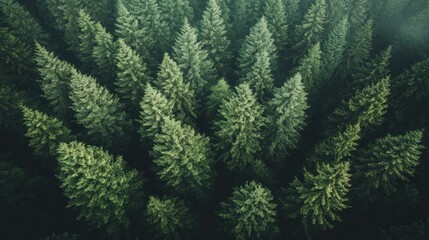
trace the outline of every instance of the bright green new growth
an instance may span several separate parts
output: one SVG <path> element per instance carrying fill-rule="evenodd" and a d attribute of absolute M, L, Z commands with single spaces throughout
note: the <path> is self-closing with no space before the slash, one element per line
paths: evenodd
<path fill-rule="evenodd" d="M 321 86 L 320 80 L 321 76 L 321 63 L 322 55 L 319 42 L 309 49 L 308 53 L 301 59 L 298 67 L 296 68 L 295 73 L 300 73 L 302 77 L 305 88 L 307 93 L 311 94 L 318 90 Z"/>
<path fill-rule="evenodd" d="M 222 103 L 231 96 L 233 92 L 232 91 L 229 84 L 223 79 L 220 79 L 217 84 L 212 86 L 211 89 L 210 94 L 207 98 L 206 107 L 207 115 L 208 119 L 212 120 L 217 118 L 218 112 Z"/>
<path fill-rule="evenodd" d="M 136 110 L 140 101 L 143 97 L 145 84 L 152 82 L 152 78 L 149 76 L 148 71 L 146 65 L 142 60 L 139 54 L 128 46 L 122 39 L 119 39 L 117 43 L 118 43 L 118 50 L 116 55 L 116 59 L 117 77 L 115 81 L 116 89 L 115 89 L 119 96 L 123 98 L 129 106 Z"/>
<path fill-rule="evenodd" d="M 255 26 L 251 28 L 250 33 L 245 39 L 240 51 L 240 55 L 238 59 L 239 68 L 239 72 L 241 77 L 250 72 L 256 61 L 256 57 L 263 52 L 267 53 L 269 57 L 269 62 L 272 69 L 276 71 L 277 59 L 277 50 L 274 44 L 274 39 L 273 41 L 272 35 L 268 29 L 268 24 L 266 18 L 262 17 Z"/>
<path fill-rule="evenodd" d="M 266 0 L 264 8 L 264 15 L 267 20 L 269 29 L 272 34 L 276 47 L 279 52 L 284 51 L 285 47 L 289 40 L 288 35 L 288 16 L 285 7 L 286 6 L 283 0 Z"/>
<path fill-rule="evenodd" d="M 119 230 L 128 226 L 129 220 L 126 213 L 129 209 L 131 205 L 132 194 L 136 194 L 140 190 L 142 183 L 138 178 L 138 174 L 136 170 L 127 170 L 121 156 L 114 157 L 99 147 L 87 146 L 81 143 L 75 141 L 70 143 L 61 143 L 58 148 L 58 153 L 59 171 L 58 177 L 65 195 L 68 199 L 68 206 L 77 209 L 79 213 L 79 218 L 87 221 L 94 226 L 105 229 L 110 234 L 118 233 Z"/>
<path fill-rule="evenodd" d="M 235 239 L 264 239 L 269 238 L 277 232 L 276 219 L 277 214 L 276 209 L 276 205 L 273 200 L 273 197 L 270 190 L 264 187 L 260 184 L 253 181 L 247 183 L 243 186 L 234 188 L 233 194 L 226 203 L 221 203 L 221 211 L 219 215 L 224 221 L 227 227 Z"/>
<path fill-rule="evenodd" d="M 72 77 L 70 84 L 70 98 L 72 102 L 72 109 L 74 110 L 77 123 L 83 126 L 86 130 L 86 134 L 90 137 L 93 142 L 102 144 L 106 146 L 110 146 L 119 141 L 123 141 L 126 136 L 125 130 L 129 124 L 126 113 L 122 110 L 123 106 L 119 102 L 119 98 L 113 95 L 104 87 L 98 84 L 94 78 L 79 73 L 75 73 Z"/>
<path fill-rule="evenodd" d="M 69 83 L 72 76 L 77 73 L 77 70 L 70 64 L 57 58 L 53 53 L 48 51 L 38 43 L 36 43 L 35 61 L 37 65 L 38 72 L 41 77 L 40 86 L 43 92 L 43 96 L 48 100 L 50 105 L 58 116 L 65 119 L 70 111 L 71 102 L 69 98 Z"/>
<path fill-rule="evenodd" d="M 264 110 L 261 105 L 257 102 L 256 97 L 252 92 L 248 84 L 244 83 L 236 87 L 236 93 L 224 101 L 219 111 L 222 119 L 215 123 L 217 130 L 215 134 L 220 141 L 219 146 L 218 146 L 223 155 L 223 159 L 230 170 L 239 170 L 251 164 L 255 159 L 255 155 L 261 148 L 260 140 L 263 138 L 262 133 L 262 128 L 265 124 L 266 120 L 262 115 Z"/>
<path fill-rule="evenodd" d="M 142 139 L 149 139 L 153 140 L 156 134 L 161 133 L 161 127 L 164 121 L 164 118 L 173 118 L 173 112 L 172 105 L 165 96 L 148 84 L 145 90 L 145 94 L 140 104 L 140 127 L 139 132 Z"/>
<path fill-rule="evenodd" d="M 346 196 L 350 187 L 350 174 L 348 173 L 350 166 L 350 162 L 337 162 L 339 163 L 327 164 L 323 163 L 317 167 L 317 173 L 313 174 L 304 169 L 304 181 L 302 182 L 296 178 L 294 180 L 286 190 L 286 201 L 284 206 L 288 213 L 288 217 L 302 222 L 307 232 L 321 230 L 325 230 L 333 227 L 333 222 L 341 220 L 339 215 L 342 210 L 348 207 L 346 204 L 347 200 Z"/>
<path fill-rule="evenodd" d="M 409 181 L 409 177 L 413 175 L 418 164 L 423 148 L 421 143 L 423 135 L 423 131 L 410 131 L 403 135 L 395 136 L 388 134 L 386 137 L 378 139 L 367 147 L 357 159 L 356 166 L 356 172 L 353 176 L 356 181 L 355 185 L 358 196 L 363 198 L 368 197 L 373 200 L 376 194 L 381 190 L 387 194 L 394 192 L 399 181 Z"/>
<path fill-rule="evenodd" d="M 227 37 L 226 25 L 225 21 L 222 17 L 222 13 L 221 9 L 218 4 L 218 0 L 209 0 L 207 7 L 203 14 L 201 22 L 201 30 L 202 46 L 206 49 L 208 54 L 208 58 L 213 61 L 214 67 L 218 73 L 221 73 L 228 63 L 230 59 L 231 55 L 229 51 L 230 40 Z"/>
<path fill-rule="evenodd" d="M 207 192 L 212 186 L 214 170 L 213 165 L 212 154 L 209 145 L 209 139 L 195 132 L 190 126 L 183 125 L 178 121 L 166 118 L 163 121 L 160 134 L 155 135 L 153 151 L 154 161 L 159 179 L 169 187 L 179 194 L 186 196 L 191 195 L 200 198 L 205 198 Z"/>
<path fill-rule="evenodd" d="M 196 117 L 195 112 L 195 100 L 194 91 L 190 87 L 189 83 L 185 83 L 183 77 L 182 73 L 177 64 L 172 60 L 168 54 L 165 54 L 162 62 L 160 66 L 155 84 L 157 88 L 168 100 L 173 106 L 173 112 L 176 118 L 181 121 L 187 122 L 191 122 L 190 118 L 191 119 Z"/>
<path fill-rule="evenodd" d="M 33 149 L 34 153 L 42 157 L 55 156 L 57 155 L 57 151 L 58 145 L 62 142 L 66 142 L 72 140 L 71 130 L 64 126 L 62 122 L 56 118 L 48 116 L 48 115 L 33 109 L 23 106 L 22 109 L 24 124 L 26 128 L 25 136 L 29 139 L 29 146 Z"/>
<path fill-rule="evenodd" d="M 182 239 L 189 235 L 190 232 L 195 229 L 196 221 L 195 217 L 190 211 L 183 201 L 176 198 L 166 198 L 168 197 L 161 198 L 150 196 L 146 211 L 147 217 L 147 221 L 151 227 L 151 231 L 155 233 L 155 237 L 162 239 Z"/>
<path fill-rule="evenodd" d="M 280 88 L 275 90 L 274 97 L 270 100 L 268 104 L 273 114 L 269 117 L 270 129 L 272 129 L 272 140 L 269 149 L 271 156 L 285 156 L 288 150 L 294 148 L 299 140 L 301 131 L 305 125 L 306 115 L 305 111 L 308 107 L 307 102 L 307 94 L 304 89 L 301 76 L 299 73 L 284 83 L 284 85 Z"/>

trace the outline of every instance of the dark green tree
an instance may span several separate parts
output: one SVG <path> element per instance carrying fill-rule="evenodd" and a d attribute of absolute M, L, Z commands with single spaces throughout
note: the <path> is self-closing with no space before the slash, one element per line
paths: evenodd
<path fill-rule="evenodd" d="M 358 68 L 355 74 L 353 74 L 354 81 L 356 82 L 355 85 L 362 85 L 357 87 L 365 86 L 372 83 L 376 82 L 380 79 L 390 75 L 389 65 L 392 52 L 392 47 L 390 46 L 385 50 L 383 51 L 373 59 L 369 61 L 364 62 L 362 66 Z"/>
<path fill-rule="evenodd" d="M 327 3 L 326 20 L 327 18 L 326 26 L 326 30 L 333 31 L 333 30 L 342 20 L 343 22 L 345 18 L 347 19 L 350 9 L 352 5 L 350 0 L 330 0 L 325 3 Z"/>
<path fill-rule="evenodd" d="M 86 68 L 89 70 L 93 67 L 95 59 L 93 57 L 93 51 L 96 43 L 95 41 L 96 29 L 95 27 L 96 23 L 91 18 L 84 10 L 79 10 L 79 17 L 77 22 L 79 29 L 78 40 L 79 38 L 79 46 L 77 55 Z"/>
<path fill-rule="evenodd" d="M 279 52 L 283 52 L 285 49 L 285 47 L 289 40 L 288 35 L 288 17 L 287 12 L 285 8 L 286 6 L 283 0 L 266 0 L 264 8 L 264 15 L 268 23 L 268 26 L 277 49 Z"/>
<path fill-rule="evenodd" d="M 8 67 L 12 70 L 20 75 L 24 75 L 32 71 L 34 65 L 33 58 L 32 47 L 16 36 L 8 28 L 0 27 L 0 53 L 2 57 L 0 59 L 0 64 Z"/>
<path fill-rule="evenodd" d="M 224 80 L 226 79 L 220 79 L 217 84 L 212 86 L 210 92 L 209 96 L 208 94 L 205 110 L 206 108 L 206 115 L 208 119 L 212 122 L 217 118 L 219 113 L 218 112 L 222 103 L 227 99 L 230 98 L 233 92 L 232 91 L 229 84 Z"/>
<path fill-rule="evenodd" d="M 177 33 L 185 23 L 185 18 L 192 21 L 193 17 L 193 9 L 190 7 L 189 0 L 159 0 L 159 4 L 160 14 L 161 21 L 163 21 L 166 27 L 162 35 L 163 40 L 163 44 L 166 48 L 170 48 L 173 44 Z"/>
<path fill-rule="evenodd" d="M 322 60 L 322 55 L 320 45 L 321 44 L 317 43 L 311 47 L 305 56 L 301 59 L 298 67 L 293 71 L 296 73 L 300 73 L 302 77 L 305 88 L 307 93 L 311 94 L 317 91 L 321 86 L 320 82 L 322 69 L 321 70 Z"/>
<path fill-rule="evenodd" d="M 109 83 L 110 80 L 114 78 L 115 61 L 116 45 L 114 41 L 113 36 L 108 32 L 106 30 L 99 22 L 95 26 L 95 43 L 92 54 L 93 57 L 97 66 L 97 68 L 95 72 L 97 76 L 99 76 L 105 83 Z"/>
<path fill-rule="evenodd" d="M 78 219 L 83 219 L 98 228 L 103 229 L 110 235 L 116 235 L 121 229 L 129 227 L 129 219 L 128 215 L 134 204 L 132 195 L 136 195 L 141 191 L 142 183 L 136 170 L 127 170 L 125 164 L 121 156 L 116 157 L 112 156 L 101 148 L 92 146 L 87 146 L 81 143 L 75 141 L 68 143 L 61 143 L 58 148 L 58 152 L 59 172 L 58 177 L 61 182 L 61 187 L 64 191 L 64 195 L 68 198 L 68 206 L 76 209 L 79 213 Z"/>
<path fill-rule="evenodd" d="M 233 25 L 234 23 L 233 30 L 234 39 L 240 39 L 248 34 L 250 28 L 256 24 L 263 15 L 263 11 L 264 1 L 260 0 L 249 1 L 245 0 L 237 0 L 229 5 L 232 6 L 233 12 L 231 15 L 233 22 L 232 20 Z"/>
<path fill-rule="evenodd" d="M 226 227 L 235 239 L 271 239 L 278 231 L 276 220 L 277 214 L 276 208 L 271 191 L 260 184 L 253 181 L 252 182 L 248 182 L 243 186 L 234 188 L 234 192 L 227 202 L 222 202 L 219 215 L 223 220 L 226 226 Z"/>

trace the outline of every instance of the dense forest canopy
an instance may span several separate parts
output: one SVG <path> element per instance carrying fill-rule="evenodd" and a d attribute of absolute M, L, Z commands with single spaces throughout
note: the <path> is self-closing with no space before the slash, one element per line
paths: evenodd
<path fill-rule="evenodd" d="M 0 239 L 263 239 L 337 239 L 360 240 L 429 239 L 429 0 L 53 0 L 0 0 Z"/>

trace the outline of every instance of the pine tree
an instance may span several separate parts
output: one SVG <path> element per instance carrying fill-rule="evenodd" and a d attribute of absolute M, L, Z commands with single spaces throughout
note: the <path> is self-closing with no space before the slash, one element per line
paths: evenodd
<path fill-rule="evenodd" d="M 155 235 L 156 239 L 186 239 L 195 228 L 197 222 L 195 217 L 190 211 L 183 201 L 176 198 L 169 198 L 165 197 L 161 198 L 150 196 L 146 212 L 147 218 L 147 222 L 151 225 L 151 230 Z"/>
<path fill-rule="evenodd" d="M 72 102 L 72 109 L 74 110 L 77 123 L 82 125 L 86 129 L 86 133 L 93 142 L 102 144 L 106 146 L 111 146 L 119 141 L 123 141 L 126 136 L 125 130 L 126 130 L 129 124 L 126 113 L 122 110 L 123 108 L 119 101 L 118 97 L 113 95 L 104 87 L 98 84 L 94 78 L 78 73 L 72 76 L 70 84 L 70 98 Z"/>
<path fill-rule="evenodd" d="M 222 119 L 215 123 L 217 130 L 215 134 L 220 139 L 219 148 L 223 155 L 223 159 L 230 170 L 239 170 L 251 164 L 255 159 L 255 154 L 261 149 L 260 140 L 263 138 L 261 128 L 265 125 L 266 119 L 262 116 L 263 112 L 262 106 L 257 102 L 256 97 L 252 92 L 248 84 L 245 83 L 240 85 L 236 88 L 236 93 L 224 101 L 219 111 Z"/>
<path fill-rule="evenodd" d="M 174 41 L 177 31 L 185 24 L 185 19 L 192 20 L 193 18 L 193 11 L 189 4 L 189 0 L 159 0 L 159 4 L 161 21 L 165 22 L 166 28 L 164 33 L 163 31 L 163 46 L 168 48 L 173 45 Z"/>
<path fill-rule="evenodd" d="M 307 93 L 311 94 L 317 91 L 321 86 L 321 81 L 320 83 L 321 75 L 321 65 L 322 55 L 320 46 L 319 42 L 309 49 L 308 53 L 302 58 L 300 62 L 298 67 L 293 71 L 296 73 L 300 73 L 302 77 L 305 88 Z"/>
<path fill-rule="evenodd" d="M 270 65 L 274 71 L 277 69 L 277 50 L 274 44 L 274 39 L 273 41 L 272 35 L 268 29 L 268 24 L 266 19 L 263 16 L 254 27 L 250 30 L 250 34 L 246 37 L 240 51 L 240 55 L 238 59 L 239 70 L 240 76 L 244 76 L 246 73 L 250 72 L 256 61 L 256 56 L 264 51 L 268 53 Z"/>
<path fill-rule="evenodd" d="M 423 131 L 410 131 L 403 135 L 393 136 L 389 134 L 385 137 L 375 140 L 367 149 L 363 150 L 357 159 L 356 166 L 356 172 L 354 176 L 356 192 L 359 197 L 372 199 L 382 191 L 387 194 L 394 192 L 397 187 L 397 183 L 401 181 L 408 181 L 415 171 L 415 167 L 419 164 L 419 160 L 422 153 L 423 147 L 421 143 L 423 135 Z"/>
<path fill-rule="evenodd" d="M 380 53 L 380 54 L 370 61 L 364 62 L 362 66 L 357 70 L 353 77 L 356 84 L 365 85 L 363 86 L 376 82 L 382 78 L 390 75 L 390 70 L 388 69 L 392 52 L 392 47 L 390 46 L 385 50 Z"/>
<path fill-rule="evenodd" d="M 340 107 L 335 110 L 329 119 L 331 123 L 334 123 L 341 128 L 348 124 L 359 124 L 363 130 L 364 129 L 369 126 L 377 126 L 381 124 L 387 107 L 387 102 L 390 91 L 390 77 L 387 77 L 380 80 L 376 83 L 370 85 L 361 90 L 357 90 L 351 98 L 347 101 L 343 101 Z"/>
<path fill-rule="evenodd" d="M 44 98 L 48 100 L 56 115 L 63 119 L 67 119 L 69 117 L 71 102 L 69 98 L 69 82 L 72 76 L 78 72 L 71 64 L 59 59 L 51 52 L 37 43 L 36 44 L 35 61 L 37 65 L 38 72 L 41 77 L 40 86 L 44 94 Z"/>
<path fill-rule="evenodd" d="M 206 115 L 208 119 L 212 121 L 218 117 L 218 112 L 222 103 L 227 99 L 230 98 L 233 92 L 232 91 L 229 84 L 223 79 L 220 79 L 217 84 L 212 86 L 211 89 L 210 94 L 207 98 L 206 106 L 205 108 L 207 112 Z"/>
<path fill-rule="evenodd" d="M 262 100 L 266 100 L 268 96 L 272 93 L 274 85 L 274 81 L 270 64 L 269 57 L 267 51 L 261 51 L 256 57 L 256 61 L 252 67 L 250 72 L 246 73 L 244 77 L 239 80 L 243 83 L 248 83 L 250 87 L 257 97 Z"/>
<path fill-rule="evenodd" d="M 143 96 L 144 92 L 144 88 L 145 84 L 152 82 L 152 78 L 149 76 L 148 71 L 146 65 L 142 60 L 139 54 L 130 47 L 120 38 L 117 43 L 118 47 L 118 50 L 116 54 L 116 58 L 117 78 L 115 79 L 116 91 L 126 102 L 133 110 L 138 110 L 138 105 Z"/>
<path fill-rule="evenodd" d="M 118 233 L 120 229 L 128 227 L 129 221 L 127 214 L 131 209 L 134 204 L 132 195 L 136 195 L 141 190 L 142 182 L 139 178 L 136 170 L 127 170 L 122 157 L 114 157 L 99 147 L 89 146 L 74 141 L 69 143 L 61 143 L 58 148 L 58 152 L 59 172 L 58 177 L 61 182 L 61 187 L 64 191 L 64 195 L 68 198 L 68 206 L 76 209 L 79 213 L 79 219 L 84 219 L 97 228 L 105 229 L 109 235 L 114 235 Z"/>
<path fill-rule="evenodd" d="M 145 94 L 140 104 L 141 109 L 140 114 L 140 128 L 139 132 L 143 140 L 147 138 L 153 140 L 156 134 L 161 133 L 161 127 L 164 121 L 164 118 L 173 118 L 173 112 L 172 105 L 167 99 L 167 98 L 156 89 L 149 84 L 145 87 Z"/>
<path fill-rule="evenodd" d="M 160 134 L 155 135 L 153 151 L 154 161 L 159 180 L 175 191 L 175 192 L 184 196 L 194 196 L 200 198 L 207 198 L 207 192 L 211 187 L 213 183 L 213 175 L 214 173 L 212 155 L 209 146 L 209 139 L 197 133 L 190 127 L 182 124 L 178 121 L 168 118 L 164 118 L 162 125 Z"/>
<path fill-rule="evenodd" d="M 32 60 L 33 59 L 33 55 L 31 46 L 27 44 L 22 40 L 17 37 L 7 28 L 0 27 L 0 53 L 1 57 L 0 60 L 0 64 L 7 66 L 12 70 L 20 75 L 23 75 L 32 71 L 34 63 Z"/>
<path fill-rule="evenodd" d="M 206 49 L 208 54 L 208 58 L 213 61 L 214 67 L 217 71 L 218 74 L 225 73 L 224 68 L 228 65 L 231 55 L 229 51 L 230 40 L 227 37 L 227 29 L 225 21 L 222 15 L 221 9 L 218 4 L 218 0 L 209 0 L 207 7 L 203 14 L 201 22 L 201 30 L 202 46 Z"/>
<path fill-rule="evenodd" d="M 288 19 L 287 21 L 288 16 L 285 7 L 284 0 L 266 0 L 264 10 L 264 15 L 267 20 L 269 29 L 272 34 L 276 47 L 279 52 L 283 52 L 285 49 L 285 47 L 289 40 L 288 37 Z"/>
<path fill-rule="evenodd" d="M 347 198 L 346 196 L 349 191 L 350 185 L 350 174 L 348 173 L 350 166 L 349 162 L 337 162 L 339 163 L 327 164 L 323 163 L 317 166 L 317 174 L 313 174 L 304 169 L 304 181 L 302 182 L 296 178 L 294 180 L 286 190 L 286 199 L 284 206 L 288 213 L 288 217 L 300 221 L 303 225 L 308 235 L 315 231 L 328 229 L 333 227 L 334 221 L 340 221 L 340 212 L 349 206 L 346 205 Z"/>
<path fill-rule="evenodd" d="M 156 86 L 160 91 L 173 105 L 173 112 L 177 119 L 185 122 L 190 123 L 191 119 L 196 117 L 194 110 L 195 108 L 195 100 L 194 91 L 190 87 L 189 83 L 184 82 L 182 73 L 177 64 L 172 60 L 168 54 L 165 54 L 162 62 L 159 69 L 157 79 L 155 83 Z"/>
<path fill-rule="evenodd" d="M 224 221 L 226 226 L 235 239 L 271 239 L 278 231 L 276 221 L 277 213 L 276 208 L 271 191 L 260 184 L 253 181 L 252 182 L 248 182 L 243 186 L 239 187 L 235 187 L 232 195 L 226 203 L 221 203 L 221 210 L 219 215 Z"/>
<path fill-rule="evenodd" d="M 92 54 L 93 57 L 97 66 L 96 74 L 106 83 L 109 83 L 110 80 L 114 78 L 115 55 L 116 51 L 116 45 L 114 41 L 113 36 L 109 33 L 106 30 L 99 22 L 95 26 L 95 43 Z"/>
<path fill-rule="evenodd" d="M 96 43 L 95 41 L 96 29 L 95 27 L 96 23 L 91 18 L 84 10 L 79 10 L 79 17 L 77 22 L 79 29 L 79 33 L 78 37 L 79 41 L 79 47 L 77 55 L 81 61 L 88 70 L 92 68 L 95 63 L 93 56 L 93 51 Z"/>
<path fill-rule="evenodd" d="M 300 24 L 296 26 L 295 31 L 296 39 L 296 43 L 293 47 L 298 53 L 297 58 L 307 51 L 311 47 L 318 42 L 319 42 L 323 33 L 326 19 L 326 0 L 316 0 L 311 6 L 308 10 L 304 16 L 304 18 Z"/>
<path fill-rule="evenodd" d="M 306 115 L 305 111 L 308 109 L 307 98 L 307 94 L 304 89 L 301 76 L 299 73 L 284 83 L 284 85 L 280 88 L 275 90 L 274 97 L 270 100 L 268 104 L 273 114 L 269 117 L 270 128 L 272 131 L 272 140 L 269 149 L 270 154 L 278 159 L 281 156 L 285 156 L 288 150 L 296 147 L 296 145 L 299 140 L 301 131 L 305 125 Z"/>
<path fill-rule="evenodd" d="M 191 89 L 193 89 L 197 95 L 202 95 L 207 83 L 212 83 L 215 78 L 214 74 L 213 63 L 209 60 L 207 51 L 202 49 L 202 45 L 197 39 L 197 30 L 191 26 L 186 19 L 176 40 L 174 47 L 174 53 L 173 57 L 182 71 L 184 79 L 190 84 Z"/>

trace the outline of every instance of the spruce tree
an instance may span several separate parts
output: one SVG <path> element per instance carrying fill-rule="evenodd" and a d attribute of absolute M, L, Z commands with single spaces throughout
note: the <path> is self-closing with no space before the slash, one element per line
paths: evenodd
<path fill-rule="evenodd" d="M 193 9 L 190 7 L 189 0 L 159 0 L 159 4 L 160 14 L 161 21 L 163 21 L 166 27 L 162 34 L 163 40 L 163 46 L 170 48 L 173 44 L 176 37 L 178 30 L 185 24 L 185 19 L 192 20 L 193 18 Z"/>
<path fill-rule="evenodd" d="M 88 136 L 95 143 L 100 143 L 108 147 L 119 141 L 123 141 L 126 136 L 126 132 L 125 131 L 129 125 L 126 113 L 123 111 L 123 107 L 119 102 L 119 98 L 113 95 L 104 87 L 97 83 L 94 78 L 78 73 L 72 76 L 70 84 L 70 97 L 77 122 L 84 127 Z"/>
<path fill-rule="evenodd" d="M 149 139 L 153 140 L 156 134 L 161 133 L 161 127 L 163 123 L 165 118 L 173 118 L 173 112 L 172 105 L 167 99 L 167 98 L 156 89 L 149 84 L 145 87 L 145 93 L 143 98 L 140 103 L 140 128 L 139 132 L 142 139 Z"/>
<path fill-rule="evenodd" d="M 225 20 L 222 16 L 222 10 L 218 4 L 218 0 L 209 0 L 206 9 L 203 14 L 201 22 L 201 40 L 202 46 L 206 49 L 208 54 L 208 58 L 214 63 L 214 67 L 217 71 L 218 74 L 225 73 L 224 68 L 228 65 L 231 55 L 229 51 L 230 40 L 227 37 L 227 29 L 226 25 Z"/>
<path fill-rule="evenodd" d="M 37 65 L 38 72 L 41 77 L 40 86 L 43 92 L 43 97 L 48 100 L 56 115 L 63 119 L 67 119 L 69 117 L 71 102 L 69 98 L 69 82 L 71 78 L 77 71 L 71 64 L 59 59 L 51 52 L 37 43 L 36 46 L 35 61 Z"/>
<path fill-rule="evenodd" d="M 155 168 L 160 181 L 179 194 L 185 196 L 193 196 L 199 198 L 207 198 L 208 193 L 213 183 L 213 176 L 214 172 L 212 154 L 209 145 L 209 139 L 197 133 L 190 127 L 182 124 L 178 121 L 168 118 L 164 118 L 161 128 L 161 133 L 155 135 L 154 142 L 153 152 Z"/>
<path fill-rule="evenodd" d="M 300 73 L 302 77 L 305 88 L 307 93 L 311 94 L 317 91 L 321 86 L 321 81 L 320 83 L 322 69 L 321 68 L 322 55 L 320 46 L 319 42 L 309 49 L 308 53 L 302 58 L 300 62 L 298 67 L 293 71 L 296 73 Z"/>
<path fill-rule="evenodd" d="M 298 52 L 297 58 L 307 51 L 311 47 L 318 42 L 319 42 L 323 33 L 325 28 L 326 16 L 326 0 L 316 0 L 311 6 L 308 10 L 304 16 L 304 18 L 299 25 L 296 26 L 295 31 L 296 44 L 292 47 Z"/>
<path fill-rule="evenodd" d="M 398 182 L 403 181 L 408 181 L 412 177 L 419 162 L 423 147 L 421 143 L 423 135 L 423 131 L 411 131 L 399 136 L 393 136 L 389 134 L 385 137 L 377 139 L 364 150 L 361 153 L 356 160 L 356 172 L 353 176 L 355 181 L 355 191 L 360 198 L 366 198 L 373 199 L 381 191 L 386 194 L 390 194 L 396 191 Z"/>
<path fill-rule="evenodd" d="M 263 137 L 262 134 L 262 128 L 265 124 L 266 120 L 263 116 L 263 107 L 257 102 L 256 97 L 252 92 L 248 84 L 244 83 L 236 87 L 236 93 L 224 101 L 219 110 L 221 117 L 222 118 L 215 123 L 217 129 L 216 134 L 220 142 L 218 147 L 222 154 L 224 160 L 230 170 L 240 170 L 254 162 L 256 158 L 255 154 L 258 153 L 261 148 L 260 142 Z"/>
<path fill-rule="evenodd" d="M 276 47 L 279 52 L 283 52 L 285 49 L 285 47 L 289 40 L 288 37 L 288 19 L 287 21 L 288 16 L 285 7 L 284 0 L 266 0 L 264 8 L 264 15 L 267 20 L 269 29 L 272 34 Z"/>
<path fill-rule="evenodd" d="M 112 156 L 101 148 L 92 146 L 87 146 L 81 143 L 75 141 L 68 143 L 61 143 L 58 148 L 58 152 L 59 172 L 58 177 L 61 182 L 61 187 L 64 191 L 64 195 L 68 198 L 68 206 L 76 209 L 79 213 L 78 218 L 85 220 L 95 227 L 106 230 L 109 235 L 113 235 L 118 234 L 121 229 L 128 227 L 129 223 L 128 213 L 132 210 L 134 195 L 138 195 L 141 190 L 142 182 L 139 178 L 137 170 L 127 170 L 125 164 L 121 156 L 116 157 Z"/>
<path fill-rule="evenodd" d="M 255 26 L 253 26 L 251 30 L 249 35 L 247 35 L 241 48 L 240 53 L 238 60 L 239 72 L 241 77 L 245 76 L 245 74 L 250 72 L 256 61 L 256 56 L 262 52 L 267 52 L 269 59 L 270 65 L 274 71 L 277 69 L 277 50 L 274 44 L 274 41 L 270 32 L 268 28 L 268 23 L 265 17 L 262 17 Z"/>
<path fill-rule="evenodd" d="M 304 89 L 301 75 L 298 73 L 287 81 L 281 88 L 275 90 L 273 98 L 268 103 L 272 115 L 269 116 L 269 120 L 272 139 L 269 148 L 270 155 L 275 157 L 276 159 L 286 155 L 287 151 L 296 147 L 296 145 L 299 140 L 301 132 L 306 124 L 305 121 L 307 117 L 305 112 L 308 108 L 307 99 L 307 94 Z"/>
<path fill-rule="evenodd" d="M 349 162 L 340 162 L 336 163 L 328 164 L 323 163 L 317 166 L 317 172 L 314 174 L 304 169 L 304 181 L 302 182 L 296 178 L 293 181 L 286 190 L 286 200 L 284 206 L 288 214 L 288 218 L 299 220 L 304 226 L 305 230 L 308 235 L 318 230 L 325 230 L 333 227 L 334 221 L 341 221 L 340 212 L 349 206 L 345 205 L 348 200 L 346 196 L 349 191 L 350 185 L 350 174 L 348 173 L 350 166 Z"/>
<path fill-rule="evenodd" d="M 96 29 L 95 27 L 96 23 L 91 18 L 84 10 L 79 10 L 79 17 L 77 22 L 79 29 L 79 33 L 78 37 L 79 41 L 79 47 L 77 55 L 81 61 L 84 65 L 84 68 L 91 69 L 95 63 L 95 59 L 93 57 L 93 51 L 96 43 L 95 41 Z"/>
<path fill-rule="evenodd" d="M 7 66 L 12 70 L 20 75 L 25 75 L 31 72 L 35 62 L 32 61 L 33 57 L 32 47 L 16 36 L 11 32 L 8 28 L 0 27 L 0 36 L 1 34 L 0 43 L 0 55 L 2 56 L 0 59 L 0 64 Z"/>
<path fill-rule="evenodd" d="M 118 50 L 116 56 L 116 70 L 117 76 L 115 80 L 116 89 L 115 89 L 119 96 L 123 98 L 131 109 L 137 110 L 139 103 L 143 96 L 144 92 L 144 85 L 153 81 L 148 72 L 146 65 L 143 61 L 139 54 L 135 51 L 129 46 L 121 39 L 117 40 Z"/>
<path fill-rule="evenodd" d="M 71 130 L 66 127 L 61 121 L 54 117 L 48 116 L 48 115 L 33 109 L 23 106 L 22 109 L 24 124 L 26 128 L 26 137 L 29 138 L 29 146 L 33 149 L 34 153 L 42 157 L 56 156 L 57 152 L 58 145 L 62 142 L 66 142 L 72 140 Z"/>
<path fill-rule="evenodd" d="M 392 52 L 392 48 L 390 45 L 386 50 L 382 51 L 378 56 L 371 60 L 363 63 L 361 67 L 357 69 L 356 73 L 353 76 L 356 85 L 359 87 L 359 85 L 367 85 L 376 82 L 382 78 L 390 75 L 390 70 L 388 69 Z"/>
<path fill-rule="evenodd" d="M 344 21 L 344 18 L 347 18 L 350 10 L 351 4 L 351 0 L 330 0 L 326 2 L 327 4 L 327 9 L 326 14 L 327 24 L 326 29 L 332 32 L 334 28 L 339 25 L 341 21 Z"/>
<path fill-rule="evenodd" d="M 190 211 L 183 201 L 177 198 L 171 198 L 165 197 L 161 198 L 150 196 L 146 212 L 147 217 L 147 221 L 150 225 L 152 231 L 157 239 L 187 239 L 192 232 L 195 228 L 197 223 L 196 218 Z"/>
<path fill-rule="evenodd" d="M 271 239 L 278 231 L 276 220 L 277 214 L 276 208 L 271 191 L 260 184 L 253 181 L 252 182 L 248 182 L 243 186 L 239 187 L 235 187 L 232 195 L 227 202 L 222 202 L 219 214 L 230 233 L 235 239 Z"/>
<path fill-rule="evenodd" d="M 233 21 L 234 26 L 233 31 L 234 39 L 240 39 L 248 34 L 250 28 L 256 24 L 263 15 L 263 7 L 264 1 L 260 0 L 249 1 L 245 0 L 237 0 L 230 4 L 233 8 Z"/>
<path fill-rule="evenodd" d="M 114 78 L 114 74 L 115 58 L 116 48 L 117 48 L 112 35 L 106 31 L 106 30 L 99 22 L 95 26 L 95 43 L 92 54 L 93 57 L 97 66 L 96 74 L 99 78 L 103 79 L 103 82 L 107 83 Z"/>
<path fill-rule="evenodd" d="M 209 96 L 208 94 L 205 110 L 206 108 L 206 115 L 208 119 L 212 122 L 217 118 L 219 113 L 218 112 L 222 103 L 231 96 L 233 92 L 232 91 L 229 84 L 223 79 L 220 79 L 217 84 L 212 86 L 210 92 Z"/>
<path fill-rule="evenodd" d="M 189 83 L 184 82 L 182 73 L 177 64 L 174 60 L 172 60 L 168 54 L 165 54 L 162 62 L 159 69 L 155 85 L 160 91 L 168 100 L 173 106 L 173 112 L 177 119 L 185 122 L 190 123 L 192 118 L 196 118 L 195 111 L 195 100 L 194 91 L 190 87 Z"/>
<path fill-rule="evenodd" d="M 211 84 L 215 78 L 214 74 L 213 63 L 209 60 L 207 51 L 202 49 L 202 44 L 198 41 L 197 30 L 190 26 L 189 22 L 186 19 L 181 29 L 174 46 L 174 53 L 173 57 L 182 71 L 184 80 L 190 84 L 191 89 L 193 89 L 197 95 L 202 95 L 207 83 Z"/>

